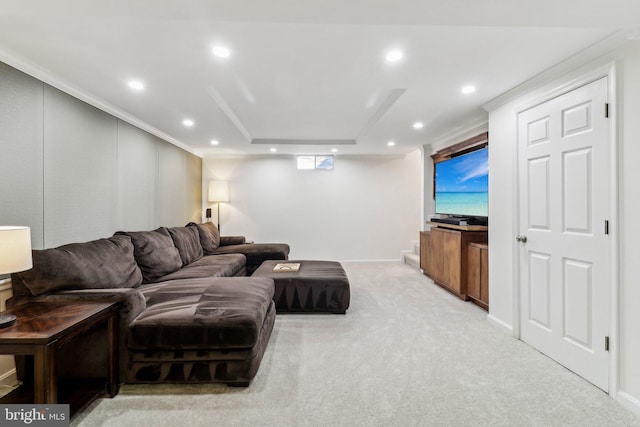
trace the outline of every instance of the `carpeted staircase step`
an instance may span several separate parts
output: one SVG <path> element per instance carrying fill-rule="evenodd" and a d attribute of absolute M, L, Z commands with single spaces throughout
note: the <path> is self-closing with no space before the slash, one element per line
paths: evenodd
<path fill-rule="evenodd" d="M 418 255 L 414 253 L 403 253 L 403 260 L 405 264 L 410 265 L 414 267 L 419 269 L 420 267 L 420 260 L 419 255 Z"/>
<path fill-rule="evenodd" d="M 404 263 L 413 267 L 420 269 L 420 249 L 419 240 L 414 240 L 411 242 L 412 248 L 410 251 L 402 251 L 402 258 Z"/>

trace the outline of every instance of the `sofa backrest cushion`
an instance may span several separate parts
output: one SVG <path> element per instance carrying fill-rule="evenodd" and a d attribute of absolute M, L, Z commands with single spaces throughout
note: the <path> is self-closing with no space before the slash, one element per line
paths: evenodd
<path fill-rule="evenodd" d="M 128 232 L 119 231 L 115 234 L 129 236 L 134 247 L 134 253 L 135 259 L 142 272 L 143 279 L 143 283 L 153 283 L 156 279 L 178 270 L 182 267 L 182 260 L 178 251 L 167 229 L 162 227 L 152 231 Z"/>
<path fill-rule="evenodd" d="M 219 231 L 217 227 L 214 223 L 210 222 L 199 224 L 192 222 L 186 226 L 195 228 L 198 230 L 200 241 L 203 251 L 205 255 L 212 254 L 220 245 L 220 235 Z"/>
<path fill-rule="evenodd" d="M 73 243 L 50 249 L 32 251 L 33 257 L 33 268 L 24 272 L 12 274 L 12 280 L 18 281 L 17 286 L 21 285 L 27 288 L 31 294 L 35 296 L 59 290 L 97 289 L 108 288 L 133 288 L 139 286 L 142 282 L 142 275 L 134 258 L 134 247 L 129 237 L 125 236 L 115 236 L 105 239 L 101 239 L 84 243 Z"/>
<path fill-rule="evenodd" d="M 187 265 L 203 257 L 203 249 L 201 244 L 198 230 L 194 227 L 174 227 L 167 229 L 172 239 L 174 244 L 178 250 L 183 266 Z"/>

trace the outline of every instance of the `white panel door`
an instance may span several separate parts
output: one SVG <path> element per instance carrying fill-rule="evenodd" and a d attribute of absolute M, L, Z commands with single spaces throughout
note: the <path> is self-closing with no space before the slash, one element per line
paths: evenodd
<path fill-rule="evenodd" d="M 521 339 L 604 390 L 608 390 L 608 353 L 605 349 L 605 338 L 608 334 L 611 266 L 609 238 L 605 230 L 610 204 L 609 193 L 609 159 L 608 121 L 605 117 L 605 105 L 607 101 L 607 79 L 603 78 L 518 114 L 519 209 L 520 287 Z"/>

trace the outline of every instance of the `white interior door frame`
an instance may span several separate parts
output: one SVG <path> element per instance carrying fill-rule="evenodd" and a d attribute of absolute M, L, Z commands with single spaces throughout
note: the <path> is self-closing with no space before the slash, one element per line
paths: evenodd
<path fill-rule="evenodd" d="M 609 227 L 611 259 L 610 319 L 609 370 L 609 394 L 612 398 L 616 398 L 619 379 L 619 274 L 619 200 L 618 196 L 619 178 L 618 122 L 617 69 L 615 63 L 610 63 L 572 79 L 561 82 L 539 96 L 525 102 L 514 109 L 513 119 L 515 124 L 513 129 L 517 129 L 518 115 L 524 111 L 604 77 L 608 78 L 609 119 L 611 124 L 609 128 L 610 156 L 610 204 L 609 209 L 611 221 Z M 520 226 L 519 171 L 518 167 L 519 149 L 517 143 L 513 158 L 513 178 L 515 183 L 514 190 L 514 204 L 512 230 L 512 239 L 513 267 L 513 336 L 520 340 L 521 332 L 520 255 L 523 246 L 515 241 L 515 236 L 519 234 Z"/>

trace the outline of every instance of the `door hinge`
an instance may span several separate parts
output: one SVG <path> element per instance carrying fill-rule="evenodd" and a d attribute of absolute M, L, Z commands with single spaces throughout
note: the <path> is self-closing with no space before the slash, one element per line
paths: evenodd
<path fill-rule="evenodd" d="M 607 336 L 605 336 L 605 351 L 609 351 L 609 337 Z"/>
<path fill-rule="evenodd" d="M 605 220 L 604 229 L 604 234 L 607 235 L 609 234 L 609 221 L 607 220 Z"/>
<path fill-rule="evenodd" d="M 609 118 L 609 103 L 605 103 L 605 118 Z"/>

